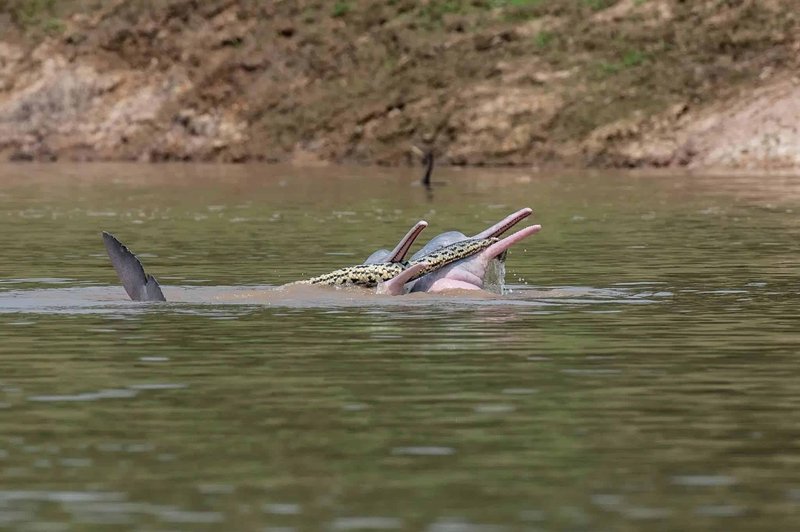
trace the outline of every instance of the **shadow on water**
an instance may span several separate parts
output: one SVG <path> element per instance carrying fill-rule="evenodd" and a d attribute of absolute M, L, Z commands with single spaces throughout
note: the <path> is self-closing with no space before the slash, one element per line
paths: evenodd
<path fill-rule="evenodd" d="M 800 482 L 794 468 L 800 431 L 799 311 L 800 185 L 790 177 L 638 175 L 534 175 L 517 171 L 436 169 L 446 182 L 430 203 L 407 172 L 393 169 L 110 165 L 0 168 L 0 527 L 15 529 L 347 530 L 688 529 L 791 529 L 799 518 Z M 431 223 L 421 241 L 449 228 L 473 233 L 527 204 L 544 231 L 510 250 L 506 265 L 507 293 L 384 297 L 361 291 L 279 289 L 279 285 L 362 260 L 377 248 L 389 246 L 421 217 Z M 164 285 L 169 304 L 137 304 L 127 301 L 101 245 L 101 229 L 113 231 L 128 241 Z"/>

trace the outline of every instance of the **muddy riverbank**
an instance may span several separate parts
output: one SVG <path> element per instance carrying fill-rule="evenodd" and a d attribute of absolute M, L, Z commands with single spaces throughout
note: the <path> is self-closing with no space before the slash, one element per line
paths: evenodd
<path fill-rule="evenodd" d="M 800 166 L 800 98 L 798 18 L 791 0 L 684 2 L 673 0 L 609 0 L 541 2 L 534 0 L 419 2 L 399 0 L 379 4 L 365 0 L 340 1 L 250 2 L 245 0 L 92 2 L 31 0 L 0 0 L 0 160 L 272 161 L 407 164 L 417 160 L 411 146 L 432 147 L 443 163 L 465 165 L 675 166 L 753 168 L 792 168 Z"/>

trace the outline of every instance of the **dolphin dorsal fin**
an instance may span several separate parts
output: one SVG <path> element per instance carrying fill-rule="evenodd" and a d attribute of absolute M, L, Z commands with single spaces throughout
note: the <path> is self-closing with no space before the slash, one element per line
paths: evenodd
<path fill-rule="evenodd" d="M 110 233 L 103 232 L 102 235 L 105 246 L 112 264 L 122 284 L 132 301 L 166 301 L 158 282 L 152 275 L 146 273 L 139 259 L 124 245 Z"/>

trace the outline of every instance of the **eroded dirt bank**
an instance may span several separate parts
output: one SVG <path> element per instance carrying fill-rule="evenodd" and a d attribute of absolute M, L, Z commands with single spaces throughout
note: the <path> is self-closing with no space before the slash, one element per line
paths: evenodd
<path fill-rule="evenodd" d="M 91 2 L 72 0 L 0 0 L 0 158 L 23 160 L 295 160 L 304 162 L 349 161 L 388 164 L 413 162 L 412 145 L 433 146 L 443 163 L 465 164 L 632 166 L 673 165 L 772 168 L 800 167 L 800 77 L 800 29 L 796 0 L 575 0 L 353 1 L 143 0 Z"/>

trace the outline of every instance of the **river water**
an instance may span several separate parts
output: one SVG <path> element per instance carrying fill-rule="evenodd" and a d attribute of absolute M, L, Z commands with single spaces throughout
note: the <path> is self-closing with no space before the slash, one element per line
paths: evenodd
<path fill-rule="evenodd" d="M 441 532 L 524 530 L 793 529 L 800 517 L 800 182 L 788 176 L 540 173 L 481 169 L 438 169 L 431 192 L 413 183 L 417 174 L 406 169 L 239 166 L 57 165 L 0 166 L 0 529 L 28 531 L 91 530 L 423 530 Z M 275 286 L 361 261 L 378 247 L 390 247 L 419 218 L 431 223 L 419 241 L 451 228 L 473 234 L 526 205 L 543 231 L 509 251 L 504 296 L 455 294 L 390 297 L 350 291 L 274 291 Z M 166 289 L 167 304 L 129 303 L 105 255 L 99 231 L 110 230 L 133 249 Z"/>

